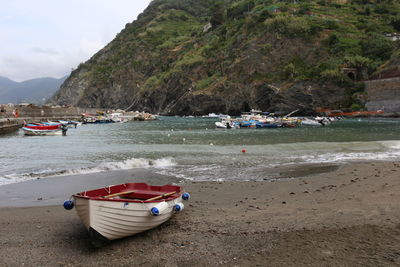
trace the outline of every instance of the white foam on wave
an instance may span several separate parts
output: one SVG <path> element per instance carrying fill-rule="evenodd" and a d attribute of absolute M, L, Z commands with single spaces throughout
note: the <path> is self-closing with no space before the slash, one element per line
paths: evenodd
<path fill-rule="evenodd" d="M 44 178 L 52 176 L 63 176 L 95 173 L 111 171 L 120 170 L 126 170 L 138 168 L 152 168 L 161 169 L 171 167 L 177 165 L 173 158 L 148 159 L 144 158 L 131 158 L 126 160 L 118 162 L 103 162 L 93 167 L 88 167 L 75 169 L 65 170 L 45 170 L 31 173 L 13 174 L 4 175 L 3 177 L 0 177 L 0 185 L 20 182 L 35 179 Z"/>
<path fill-rule="evenodd" d="M 353 142 L 336 144 L 336 148 L 331 151 L 322 148 L 316 153 L 309 152 L 302 155 L 292 155 L 285 160 L 287 164 L 312 163 L 343 163 L 351 161 L 372 161 L 376 160 L 379 161 L 396 160 L 400 159 L 400 141 L 375 141 L 373 142 Z"/>
<path fill-rule="evenodd" d="M 381 141 L 380 143 L 384 146 L 388 148 L 388 149 L 399 150 L 400 152 L 400 141 Z"/>
<path fill-rule="evenodd" d="M 376 160 L 380 161 L 391 160 L 395 160 L 400 157 L 400 153 L 328 153 L 321 155 L 316 155 L 312 156 L 308 155 L 302 157 L 302 160 L 307 163 L 327 163 L 355 161 L 367 161 Z"/>
<path fill-rule="evenodd" d="M 138 158 L 132 158 L 124 161 L 118 162 L 110 162 L 102 163 L 96 167 L 94 168 L 95 172 L 98 172 L 98 170 L 102 171 L 119 170 L 124 170 L 136 168 L 146 168 L 150 167 L 159 168 L 164 168 L 176 165 L 175 161 L 171 158 L 152 159 Z"/>
<path fill-rule="evenodd" d="M 400 159 L 400 141 L 367 141 L 363 142 L 320 142 L 298 143 L 248 147 L 248 153 L 236 157 L 232 157 L 233 153 L 237 154 L 237 147 L 223 149 L 228 152 L 224 156 L 196 158 L 196 164 L 193 164 L 193 160 L 187 161 L 184 165 L 169 169 L 162 170 L 162 174 L 174 176 L 185 179 L 198 181 L 207 180 L 217 181 L 220 180 L 235 180 L 258 179 L 273 177 L 275 167 L 292 165 L 315 164 L 340 164 L 349 162 L 372 161 L 391 161 Z M 178 162 L 184 162 L 184 159 Z"/>
<path fill-rule="evenodd" d="M 174 176 L 190 180 L 228 180 L 232 179 L 245 180 L 251 175 L 260 177 L 264 174 L 258 174 L 258 170 L 272 169 L 277 166 L 298 164 L 341 163 L 362 161 L 391 160 L 400 160 L 400 141 L 396 140 L 388 141 L 342 142 L 311 142 L 253 146 L 247 146 L 248 153 L 242 153 L 238 146 L 216 148 L 209 154 L 197 149 L 190 153 L 157 159 L 141 158 L 130 158 L 122 161 L 102 162 L 90 167 L 59 170 L 51 169 L 19 174 L 12 174 L 0 176 L 0 185 L 53 176 L 59 176 L 87 174 L 119 170 L 127 170 L 137 168 L 154 168 L 157 173 Z M 175 156 L 180 165 L 175 162 Z"/>
<path fill-rule="evenodd" d="M 18 181 L 12 178 L 4 177 L 0 177 L 0 186 L 3 185 L 13 183 L 18 182 Z"/>

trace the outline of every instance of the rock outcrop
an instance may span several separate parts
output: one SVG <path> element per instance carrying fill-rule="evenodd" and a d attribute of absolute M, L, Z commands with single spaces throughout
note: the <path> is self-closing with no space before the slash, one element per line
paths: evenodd
<path fill-rule="evenodd" d="M 344 67 L 357 68 L 361 72 L 374 71 L 373 67 L 386 61 L 395 50 L 394 43 L 386 39 L 383 34 L 366 32 L 364 23 L 369 17 L 364 14 L 364 6 L 356 3 L 332 3 L 325 1 L 314 1 L 289 5 L 280 1 L 224 1 L 198 0 L 155 0 L 134 22 L 128 23 L 112 42 L 72 72 L 56 95 L 52 98 L 51 103 L 84 107 L 121 108 L 127 110 L 142 110 L 153 113 L 187 115 L 202 115 L 210 112 L 236 114 L 251 108 L 283 113 L 298 109 L 304 114 L 311 114 L 316 107 L 339 108 L 349 108 L 353 105 L 356 83 L 341 71 Z M 388 17 L 381 14 L 373 23 L 386 25 Z M 334 18 L 325 14 L 327 8 L 335 15 L 335 10 L 339 10 Z M 400 4 L 392 3 L 397 9 Z M 360 20 L 356 26 L 354 20 Z M 377 3 L 370 6 L 381 6 Z"/>

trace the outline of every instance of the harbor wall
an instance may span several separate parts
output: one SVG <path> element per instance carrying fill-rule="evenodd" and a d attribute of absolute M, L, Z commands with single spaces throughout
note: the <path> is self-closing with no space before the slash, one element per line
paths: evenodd
<path fill-rule="evenodd" d="M 80 117 L 82 113 L 87 113 L 94 114 L 98 111 L 104 112 L 105 110 L 96 109 L 92 108 L 64 107 L 56 106 L 47 106 L 25 105 L 5 105 L 5 109 L 6 111 L 3 117 L 10 118 L 15 118 L 14 114 L 17 109 L 19 114 L 18 118 L 50 118 L 54 119 L 56 118 L 60 119 L 65 118 L 73 118 Z"/>
<path fill-rule="evenodd" d="M 366 86 L 365 90 L 367 94 L 367 100 L 365 105 L 369 111 L 383 110 L 385 114 L 400 114 L 400 77 L 394 77 L 396 78 L 391 78 L 365 81 Z"/>
<path fill-rule="evenodd" d="M 16 130 L 20 127 L 26 122 L 37 122 L 41 121 L 62 120 L 77 120 L 81 118 L 81 114 L 84 113 L 94 114 L 99 111 L 106 111 L 97 109 L 89 108 L 65 107 L 53 106 L 55 107 L 49 106 L 23 105 L 3 105 L 5 112 L 0 113 L 0 134 L 8 133 Z M 14 115 L 18 111 L 18 116 Z"/>
<path fill-rule="evenodd" d="M 12 132 L 18 130 L 18 129 L 20 126 L 20 124 L 18 120 L 16 119 L 6 119 L 0 118 L 0 134 L 4 134 Z"/>
<path fill-rule="evenodd" d="M 7 105 L 1 105 L 3 110 L 5 107 L 5 112 L 0 112 L 0 134 L 12 131 L 17 129 L 25 123 L 46 121 L 65 120 L 81 120 L 83 113 L 94 115 L 97 115 L 101 113 L 111 113 L 112 110 L 93 108 L 66 107 L 54 106 L 38 106 L 30 104 L 28 105 L 14 105 L 11 104 Z M 157 118 L 154 115 L 147 113 L 135 111 L 127 112 L 117 111 L 121 113 L 120 118 L 126 120 L 153 120 Z"/>

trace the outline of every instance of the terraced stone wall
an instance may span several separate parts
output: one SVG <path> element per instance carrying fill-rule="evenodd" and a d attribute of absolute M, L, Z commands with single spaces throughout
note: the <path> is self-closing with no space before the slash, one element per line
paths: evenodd
<path fill-rule="evenodd" d="M 368 111 L 382 110 L 386 113 L 393 113 L 400 114 L 400 77 L 392 78 L 366 81 L 367 102 L 366 105 Z"/>

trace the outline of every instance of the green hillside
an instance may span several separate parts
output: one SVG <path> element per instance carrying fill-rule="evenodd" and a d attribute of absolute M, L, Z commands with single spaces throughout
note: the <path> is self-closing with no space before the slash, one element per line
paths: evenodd
<path fill-rule="evenodd" d="M 376 70 L 389 61 L 393 62 L 399 56 L 399 44 L 394 33 L 400 32 L 400 2 L 392 0 L 319 0 L 285 1 L 263 0 L 220 1 L 204 0 L 154 0 L 136 21 L 128 24 L 115 39 L 88 61 L 80 65 L 70 76 L 53 99 L 53 103 L 92 107 L 123 108 L 169 114 L 201 114 L 212 112 L 238 113 L 252 108 L 284 112 L 299 109 L 306 114 L 319 107 L 361 109 L 363 105 L 358 96 L 363 93 L 363 80 L 368 79 Z"/>

